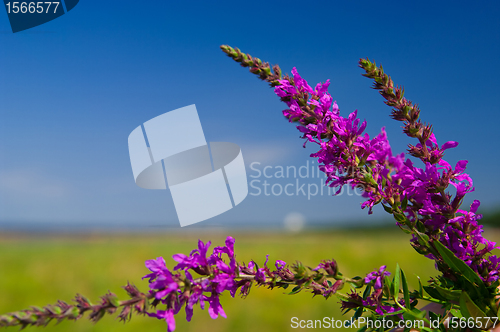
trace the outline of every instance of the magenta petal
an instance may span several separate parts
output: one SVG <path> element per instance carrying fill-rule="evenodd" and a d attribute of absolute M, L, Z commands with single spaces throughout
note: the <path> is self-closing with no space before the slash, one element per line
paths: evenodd
<path fill-rule="evenodd" d="M 189 323 L 191 321 L 193 314 L 193 308 L 188 305 L 187 304 L 185 308 L 186 314 L 186 319 Z"/>
<path fill-rule="evenodd" d="M 468 161 L 466 160 L 461 160 L 459 161 L 458 161 L 455 167 L 455 171 L 456 173 L 460 173 L 464 171 L 465 170 L 468 163 Z"/>
<path fill-rule="evenodd" d="M 376 289 L 381 289 L 382 287 L 381 278 L 379 277 L 377 277 L 375 282 L 374 287 Z"/>
<path fill-rule="evenodd" d="M 437 144 L 437 143 L 434 133 L 431 133 L 429 139 L 429 141 L 435 144 Z"/>
<path fill-rule="evenodd" d="M 285 265 L 286 267 L 286 262 L 285 262 L 281 260 L 277 260 L 275 263 L 275 265 L 278 271 L 282 269 Z M 320 267 L 319 265 L 318 268 Z"/>
<path fill-rule="evenodd" d="M 164 268 L 166 268 L 165 259 L 164 261 L 163 257 L 159 257 L 154 260 L 148 260 L 145 262 L 145 266 L 150 270 L 154 272 L 156 272 L 161 270 Z"/>
<path fill-rule="evenodd" d="M 480 201 L 478 200 L 474 200 L 472 204 L 471 205 L 470 212 L 475 213 L 476 213 L 480 205 Z"/>
<path fill-rule="evenodd" d="M 187 257 L 186 255 L 182 254 L 176 254 L 171 257 L 176 261 L 180 263 L 184 261 Z"/>
<path fill-rule="evenodd" d="M 455 148 L 459 143 L 455 141 L 449 141 L 445 143 L 441 146 L 441 151 L 443 151 L 451 148 Z"/>
<path fill-rule="evenodd" d="M 209 307 L 208 311 L 211 318 L 214 319 L 218 318 L 218 315 L 212 307 L 213 306 L 209 306 Z"/>
<path fill-rule="evenodd" d="M 217 295 L 212 295 L 209 299 L 208 297 L 209 304 L 209 308 L 208 310 L 210 315 L 212 319 L 216 319 L 218 317 L 219 313 L 222 317 L 227 318 L 227 317 L 219 301 L 219 299 Z"/>
<path fill-rule="evenodd" d="M 310 133 L 311 131 L 311 130 L 303 126 L 297 126 L 297 128 L 300 132 L 305 133 Z"/>
<path fill-rule="evenodd" d="M 167 331 L 170 332 L 174 331 L 176 327 L 176 325 L 174 315 L 172 310 L 167 310 L 166 313 L 165 318 L 168 326 Z"/>

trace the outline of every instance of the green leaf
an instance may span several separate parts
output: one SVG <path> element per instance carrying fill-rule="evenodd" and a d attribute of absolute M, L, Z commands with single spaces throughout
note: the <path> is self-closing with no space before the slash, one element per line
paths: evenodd
<path fill-rule="evenodd" d="M 435 289 L 444 297 L 445 297 L 447 301 L 457 301 L 460 299 L 462 291 L 460 290 L 456 290 L 443 288 L 437 285 L 434 285 Z"/>
<path fill-rule="evenodd" d="M 422 233 L 425 233 L 426 229 L 423 223 L 419 220 L 417 220 L 416 225 L 417 230 Z"/>
<path fill-rule="evenodd" d="M 476 272 L 471 269 L 465 262 L 460 259 L 450 250 L 446 247 L 439 241 L 434 241 L 433 243 L 445 262 L 452 270 L 460 275 L 461 274 L 470 282 L 477 285 L 479 288 L 480 293 L 487 296 L 488 293 L 484 284 Z"/>
<path fill-rule="evenodd" d="M 69 309 L 65 312 L 72 317 L 76 318 L 77 317 L 78 317 L 80 313 L 78 308 L 77 307 L 73 307 Z"/>
<path fill-rule="evenodd" d="M 428 327 L 423 327 L 420 331 L 434 332 L 437 330 L 433 329 L 432 329 Z"/>
<path fill-rule="evenodd" d="M 408 320 L 422 320 L 425 316 L 427 311 L 423 310 L 422 311 L 416 308 L 412 308 L 414 309 L 408 310 L 403 314 L 403 317 Z"/>
<path fill-rule="evenodd" d="M 413 234 L 413 231 L 405 225 L 398 224 L 398 225 L 402 231 L 406 233 L 407 234 Z"/>
<path fill-rule="evenodd" d="M 400 268 L 399 264 L 397 264 L 395 274 L 394 273 L 393 288 L 394 300 L 397 301 L 400 288 Z"/>
<path fill-rule="evenodd" d="M 372 289 L 371 285 L 368 285 L 365 289 L 364 293 L 363 294 L 363 299 L 366 300 L 370 294 L 371 292 L 371 287 Z"/>
<path fill-rule="evenodd" d="M 414 308 L 409 312 L 413 313 L 418 320 L 422 320 L 426 315 L 427 311 L 425 310 L 420 310 L 416 308 Z"/>
<path fill-rule="evenodd" d="M 481 318 L 486 317 L 485 313 L 473 302 L 467 293 L 467 292 L 463 291 L 459 301 L 462 315 L 467 318 L 471 317 L 475 319 L 475 318 L 479 317 Z"/>
<path fill-rule="evenodd" d="M 429 240 L 429 236 L 427 234 L 417 231 L 415 232 L 418 239 L 418 242 L 422 245 L 427 247 L 428 245 Z"/>
<path fill-rule="evenodd" d="M 302 287 L 306 288 L 310 286 L 313 281 L 314 280 L 310 279 L 306 281 L 302 286 Z"/>
<path fill-rule="evenodd" d="M 406 194 L 402 202 L 401 206 L 401 210 L 404 211 L 406 210 L 408 202 L 408 201 Z"/>
<path fill-rule="evenodd" d="M 301 289 L 301 286 L 297 286 L 295 287 L 294 287 L 290 293 L 287 294 L 290 295 L 296 294 L 301 291 L 302 287 Z"/>
<path fill-rule="evenodd" d="M 383 292 L 386 297 L 389 298 L 394 295 L 392 286 L 392 282 L 387 275 L 384 277 L 383 288 Z"/>
<path fill-rule="evenodd" d="M 360 317 L 361 317 L 363 313 L 363 309 L 364 309 L 362 306 L 358 308 L 353 316 L 354 320 L 356 320 Z"/>
<path fill-rule="evenodd" d="M 419 286 L 419 297 L 423 297 L 423 289 L 420 277 L 418 276 L 417 275 Z"/>
<path fill-rule="evenodd" d="M 359 332 L 365 332 L 367 330 L 368 326 L 366 325 L 364 326 L 357 331 Z"/>
<path fill-rule="evenodd" d="M 52 312 L 53 312 L 57 315 L 61 314 L 62 313 L 62 309 L 60 307 L 56 306 L 53 306 L 50 308 Z"/>
<path fill-rule="evenodd" d="M 119 307 L 120 305 L 119 301 L 116 295 L 109 295 L 107 298 L 110 304 L 111 304 L 115 307 Z"/>
<path fill-rule="evenodd" d="M 423 287 L 427 294 L 431 296 L 431 297 L 439 300 L 446 301 L 446 297 L 445 299 L 433 286 L 423 286 Z"/>
<path fill-rule="evenodd" d="M 429 311 L 429 320 L 432 321 L 440 320 L 440 318 L 441 316 L 431 311 Z"/>
<path fill-rule="evenodd" d="M 463 316 L 460 310 L 456 309 L 450 309 L 450 313 L 455 317 L 462 318 Z"/>
<path fill-rule="evenodd" d="M 402 223 L 404 224 L 406 222 L 407 218 L 402 214 L 397 212 L 393 212 L 393 215 L 396 221 L 400 222 L 398 223 Z"/>
<path fill-rule="evenodd" d="M 387 213 L 392 214 L 393 211 L 391 207 L 385 206 L 387 205 L 382 204 L 382 205 L 384 209 Z"/>
<path fill-rule="evenodd" d="M 406 277 L 403 270 L 401 270 L 401 281 L 403 289 L 404 298 L 405 302 L 405 307 L 408 309 L 410 309 L 410 302 L 409 291 L 406 279 Z"/>
<path fill-rule="evenodd" d="M 350 280 L 348 280 L 348 283 L 351 285 L 356 288 L 360 288 L 364 286 L 364 279 L 358 276 L 357 276 L 355 277 L 354 277 Z"/>
<path fill-rule="evenodd" d="M 342 301 L 349 301 L 350 299 L 350 297 L 348 295 L 338 292 L 334 294 Z"/>

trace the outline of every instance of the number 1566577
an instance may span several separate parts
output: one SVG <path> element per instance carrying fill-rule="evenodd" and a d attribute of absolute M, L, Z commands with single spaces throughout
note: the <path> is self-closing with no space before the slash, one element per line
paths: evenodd
<path fill-rule="evenodd" d="M 24 14 L 28 13 L 32 14 L 36 14 L 49 13 L 49 10 L 53 10 L 55 14 L 60 3 L 61 2 L 6 2 L 6 6 L 8 14 L 12 13 L 16 14 L 20 13 Z"/>

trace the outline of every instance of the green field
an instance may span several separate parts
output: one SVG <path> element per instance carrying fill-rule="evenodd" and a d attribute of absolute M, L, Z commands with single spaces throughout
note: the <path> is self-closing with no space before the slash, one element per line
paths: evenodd
<path fill-rule="evenodd" d="M 163 256 L 171 268 L 174 264 L 171 255 L 181 252 L 186 253 L 195 248 L 198 238 L 212 241 L 212 245 L 222 245 L 226 236 L 231 234 L 236 240 L 235 249 L 238 260 L 248 262 L 251 258 L 262 264 L 269 253 L 271 263 L 280 258 L 288 263 L 298 260 L 309 266 L 316 266 L 321 259 L 335 258 L 343 274 L 349 276 L 364 275 L 382 265 L 387 265 L 390 272 L 394 270 L 397 262 L 405 272 L 411 286 L 417 285 L 417 274 L 425 281 L 435 274 L 433 262 L 417 254 L 408 243 L 409 237 L 394 226 L 394 230 L 381 229 L 361 230 L 328 230 L 295 234 L 280 233 L 276 231 L 264 233 L 255 232 L 221 231 L 198 234 L 187 232 L 145 234 L 135 235 L 131 234 L 37 235 L 1 234 L 0 242 L 0 314 L 26 308 L 32 305 L 41 306 L 61 300 L 70 301 L 76 293 L 81 293 L 94 302 L 109 290 L 125 300 L 126 294 L 120 287 L 130 281 L 145 292 L 148 288 L 147 281 L 140 278 L 149 272 L 144 265 L 145 260 Z M 228 318 L 212 320 L 206 312 L 196 307 L 192 322 L 186 323 L 183 310 L 176 318 L 178 331 L 292 331 L 291 318 L 311 320 L 333 317 L 337 319 L 348 319 L 340 314 L 338 299 L 333 297 L 328 300 L 319 297 L 313 298 L 310 293 L 300 293 L 296 295 L 285 295 L 283 290 L 271 290 L 254 287 L 247 299 L 231 298 L 227 293 L 220 299 Z M 95 325 L 85 319 L 75 322 L 50 323 L 43 331 L 166 331 L 166 323 L 149 317 L 134 316 L 131 321 L 125 324 L 117 322 L 116 315 L 105 318 Z M 487 229 L 486 236 L 491 240 L 499 242 L 500 232 Z M 18 327 L 4 329 L 8 331 L 18 331 Z M 28 332 L 43 328 L 26 328 Z"/>

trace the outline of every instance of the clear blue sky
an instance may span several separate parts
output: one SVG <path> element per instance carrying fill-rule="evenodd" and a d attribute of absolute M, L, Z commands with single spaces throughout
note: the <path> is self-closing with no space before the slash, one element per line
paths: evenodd
<path fill-rule="evenodd" d="M 249 177 L 258 174 L 248 167 L 253 162 L 261 162 L 260 166 L 304 166 L 312 149 L 303 149 L 297 130 L 281 116 L 284 106 L 267 86 L 228 58 L 218 49 L 220 44 L 229 44 L 289 71 L 294 65 L 311 84 L 331 78 L 330 91 L 344 115 L 358 108 L 358 116 L 368 121 L 368 134 L 375 135 L 385 125 L 395 153 L 405 150 L 410 141 L 400 131 L 400 124 L 388 118 L 390 111 L 357 66 L 359 57 L 368 57 L 382 63 L 395 82 L 405 86 L 407 97 L 420 105 L 424 121 L 433 123 L 438 142 L 459 141 L 459 147 L 448 152 L 446 159 L 452 163 L 462 159 L 470 160 L 468 171 L 475 181 L 476 192 L 468 195 L 467 203 L 474 199 L 482 200 L 481 212 L 495 209 L 500 201 L 497 181 L 500 72 L 500 6 L 498 1 L 420 1 L 416 2 L 330 1 L 231 2 L 133 1 L 107 2 L 82 0 L 72 11 L 55 20 L 29 30 L 12 34 L 5 10 L 0 12 L 0 222 L 27 222 L 104 223 L 179 226 L 170 192 L 141 189 L 134 184 L 128 153 L 127 137 L 134 128 L 157 115 L 191 104 L 196 104 L 207 140 L 232 142 L 241 146 Z M 372 217 L 359 208 L 360 197 L 319 197 L 250 195 L 239 206 L 204 223 L 208 225 L 251 224 L 257 222 L 281 222 L 289 212 L 300 212 L 310 221 L 365 222 L 388 216 L 379 208 Z M 269 183 L 295 183 L 296 179 L 268 179 Z M 302 183 L 319 185 L 322 179 L 299 179 Z"/>

